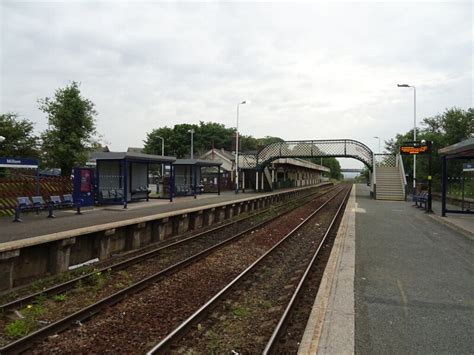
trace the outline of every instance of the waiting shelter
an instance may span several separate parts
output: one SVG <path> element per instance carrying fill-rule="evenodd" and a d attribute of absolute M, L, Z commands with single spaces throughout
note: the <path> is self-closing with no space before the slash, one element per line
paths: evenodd
<path fill-rule="evenodd" d="M 148 180 L 149 166 L 152 164 L 161 164 L 168 165 L 171 172 L 172 165 L 176 158 L 167 156 L 162 156 L 133 152 L 97 152 L 92 155 L 92 159 L 96 161 L 96 183 L 97 201 L 101 204 L 123 204 L 126 208 L 127 203 L 136 200 L 145 199 L 148 201 L 150 191 L 148 187 Z M 173 179 L 168 179 L 170 185 L 168 189 L 172 190 Z M 169 195 L 170 201 L 172 201 L 172 195 Z"/>
<path fill-rule="evenodd" d="M 474 210 L 470 208 L 464 208 L 465 205 L 470 206 L 471 203 L 466 203 L 465 192 L 465 181 L 469 182 L 468 183 L 467 191 L 471 192 L 474 191 L 474 173 L 472 168 L 474 157 L 474 137 L 461 142 L 439 149 L 438 152 L 442 158 L 442 216 L 444 217 L 447 213 L 470 214 L 474 214 Z M 448 190 L 450 184 L 450 180 L 448 177 L 448 162 L 451 162 L 451 167 L 454 172 L 460 176 L 460 180 L 462 184 L 461 203 L 462 208 L 459 210 L 451 210 L 447 209 Z M 465 175 L 467 175 L 467 180 Z"/>
<path fill-rule="evenodd" d="M 195 196 L 203 192 L 215 192 L 220 196 L 220 188 L 221 162 L 207 160 L 193 159 L 177 159 L 173 164 L 174 190 L 175 196 Z"/>

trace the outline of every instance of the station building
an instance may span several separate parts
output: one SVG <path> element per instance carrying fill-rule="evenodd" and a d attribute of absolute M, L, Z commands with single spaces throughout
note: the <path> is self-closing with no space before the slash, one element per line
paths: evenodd
<path fill-rule="evenodd" d="M 239 163 L 240 170 L 239 179 L 239 186 L 244 190 L 248 189 L 253 190 L 263 190 L 267 191 L 282 188 L 307 186 L 317 184 L 328 179 L 322 175 L 329 173 L 330 169 L 324 166 L 312 163 L 306 160 L 295 158 L 281 158 L 275 160 L 261 172 L 254 169 L 242 168 L 246 164 Z M 200 159 L 213 161 L 221 163 L 221 169 L 222 173 L 221 178 L 221 188 L 224 190 L 231 190 L 235 188 L 235 153 L 220 149 L 214 148 L 202 155 Z M 245 160 L 253 159 L 246 155 Z"/>

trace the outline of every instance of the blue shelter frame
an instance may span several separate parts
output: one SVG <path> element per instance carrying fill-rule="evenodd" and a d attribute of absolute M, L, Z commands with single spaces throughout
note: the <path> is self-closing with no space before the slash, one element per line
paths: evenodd
<path fill-rule="evenodd" d="M 148 173 L 150 164 L 162 164 L 170 166 L 171 176 L 173 175 L 173 162 L 177 159 L 173 157 L 153 155 L 133 152 L 97 152 L 92 157 L 96 162 L 96 193 L 97 199 L 100 204 L 123 204 L 126 209 L 127 204 L 133 200 L 144 199 L 148 200 Z M 170 191 L 173 191 L 173 178 L 170 179 Z M 171 203 L 174 195 L 170 194 L 169 198 Z"/>

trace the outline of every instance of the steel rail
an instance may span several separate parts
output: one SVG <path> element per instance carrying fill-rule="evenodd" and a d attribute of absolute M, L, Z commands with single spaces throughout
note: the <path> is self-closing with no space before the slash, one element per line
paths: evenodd
<path fill-rule="evenodd" d="M 176 341 L 182 337 L 187 331 L 190 326 L 198 319 L 203 318 L 208 311 L 220 300 L 228 293 L 231 288 L 235 285 L 245 276 L 277 249 L 287 240 L 293 236 L 304 225 L 309 221 L 331 201 L 339 195 L 345 188 L 341 188 L 330 199 L 325 202 L 288 233 L 276 244 L 255 261 L 229 283 L 193 314 L 185 320 L 155 346 L 147 352 L 147 355 L 157 354 L 166 352 L 166 351 L 173 341 Z"/>
<path fill-rule="evenodd" d="M 55 295 L 73 288 L 79 281 L 83 281 L 92 277 L 98 272 L 104 273 L 110 270 L 117 271 L 122 270 L 132 265 L 136 264 L 153 257 L 164 250 L 181 245 L 190 241 L 215 232 L 219 231 L 228 227 L 259 216 L 269 212 L 268 208 L 258 212 L 223 224 L 171 242 L 164 245 L 162 244 L 151 250 L 121 261 L 106 267 L 101 268 L 94 271 L 48 288 L 19 298 L 1 305 L 0 306 L 0 312 L 4 312 L 13 309 L 18 308 L 32 301 L 37 297 L 41 295 Z M 275 207 L 282 208 L 299 201 L 304 200 L 322 191 L 315 191 L 296 200 L 291 200 Z M 333 190 L 335 187 L 320 194 L 321 196 Z"/>
<path fill-rule="evenodd" d="M 100 312 L 103 308 L 111 306 L 117 303 L 129 295 L 137 292 L 148 287 L 148 285 L 174 273 L 194 262 L 201 259 L 221 247 L 240 238 L 244 235 L 267 224 L 280 217 L 294 210 L 294 209 L 282 213 L 235 234 L 227 239 L 166 268 L 108 296 L 76 312 L 31 333 L 23 337 L 0 348 L 0 354 L 20 353 L 31 347 L 34 343 L 39 341 L 50 335 L 58 333 L 67 329 L 73 324 L 77 323 L 90 318 L 94 315 Z M 336 187 L 324 192 L 307 203 L 309 203 L 315 199 L 338 189 L 338 185 Z"/>
<path fill-rule="evenodd" d="M 338 209 L 325 233 L 308 265 L 297 286 L 285 310 L 273 332 L 263 352 L 264 355 L 273 353 L 277 342 L 280 337 L 283 330 L 288 320 L 288 318 L 296 303 L 296 299 L 299 295 L 308 276 L 311 270 L 314 265 L 316 260 L 319 255 L 320 251 L 326 240 L 329 234 L 332 230 L 342 210 L 347 199 L 351 189 L 349 189 L 342 201 Z"/>

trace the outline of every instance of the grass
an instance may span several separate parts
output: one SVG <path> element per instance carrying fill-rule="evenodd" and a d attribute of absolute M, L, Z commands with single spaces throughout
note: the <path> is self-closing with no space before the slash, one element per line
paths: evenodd
<path fill-rule="evenodd" d="M 46 298 L 42 298 L 34 301 L 34 304 L 31 304 L 21 311 L 23 318 L 18 319 L 7 324 L 5 328 L 5 333 L 9 336 L 15 338 L 19 338 L 23 337 L 27 335 L 36 329 L 38 325 L 38 318 L 45 312 L 45 308 L 42 304 Z"/>
<path fill-rule="evenodd" d="M 53 298 L 54 301 L 57 302 L 64 302 L 66 299 L 66 294 L 58 294 L 60 295 L 55 295 Z"/>
<path fill-rule="evenodd" d="M 208 353 L 213 354 L 219 354 L 220 352 L 219 335 L 216 333 L 212 331 L 208 331 L 206 334 L 206 336 L 209 340 L 207 345 Z"/>
<path fill-rule="evenodd" d="M 123 270 L 121 271 L 119 271 L 118 274 L 125 279 L 125 281 L 128 285 L 129 286 L 133 284 L 133 279 L 132 277 L 127 271 Z"/>
<path fill-rule="evenodd" d="M 236 306 L 232 311 L 233 315 L 237 317 L 245 317 L 249 314 L 249 310 L 247 308 Z"/>
<path fill-rule="evenodd" d="M 29 318 L 25 318 L 23 319 L 19 319 L 12 322 L 8 324 L 5 328 L 5 333 L 9 336 L 15 338 L 20 338 L 26 336 L 36 328 L 36 321 L 34 321 Z"/>

